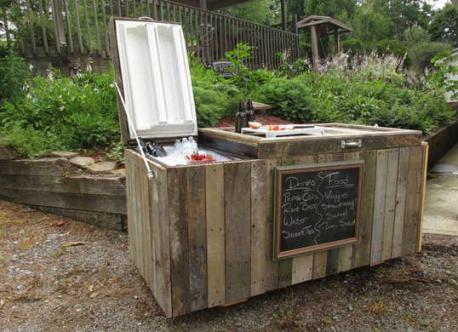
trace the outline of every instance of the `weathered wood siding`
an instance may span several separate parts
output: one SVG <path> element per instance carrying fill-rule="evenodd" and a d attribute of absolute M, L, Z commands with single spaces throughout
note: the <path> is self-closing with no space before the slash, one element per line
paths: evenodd
<path fill-rule="evenodd" d="M 97 177 L 79 174 L 80 170 L 63 158 L 47 158 L 35 160 L 0 160 L 0 198 L 17 203 L 29 205 L 44 211 L 68 217 L 110 229 L 123 230 L 126 216 L 126 202 L 125 183 L 123 177 Z"/>
<path fill-rule="evenodd" d="M 416 253 L 421 237 L 421 225 L 422 195 L 426 157 L 425 145 L 299 156 L 286 154 L 279 158 L 262 159 L 186 167 L 163 168 L 151 162 L 158 175 L 150 183 L 150 197 L 144 191 L 148 186 L 140 156 L 134 152 L 127 150 L 129 230 L 132 255 L 146 281 L 155 276 L 153 293 L 168 317 L 174 317 L 209 307 L 230 305 L 269 291 L 363 266 L 379 264 L 391 258 Z M 312 164 L 346 160 L 364 160 L 363 187 L 360 219 L 360 230 L 358 243 L 277 261 L 273 260 L 273 169 L 278 165 Z M 155 199 L 155 185 L 162 190 L 162 201 Z M 145 201 L 150 203 L 150 213 L 143 213 Z M 161 238 L 151 238 L 150 232 L 156 230 Z M 159 262 L 150 268 L 144 266 L 154 261 Z M 163 216 L 159 219 L 154 213 L 158 213 Z"/>

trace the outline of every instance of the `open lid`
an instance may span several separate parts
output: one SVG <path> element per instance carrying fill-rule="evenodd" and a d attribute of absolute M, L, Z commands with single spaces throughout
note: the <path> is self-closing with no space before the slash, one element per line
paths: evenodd
<path fill-rule="evenodd" d="M 115 20 L 116 37 L 119 65 L 121 71 L 122 83 L 127 111 L 138 136 L 145 138 L 159 138 L 192 136 L 197 135 L 197 121 L 188 60 L 183 32 L 181 25 L 176 24 L 136 20 L 121 20 Z M 134 139 L 134 134 L 129 126 L 130 139 Z"/>

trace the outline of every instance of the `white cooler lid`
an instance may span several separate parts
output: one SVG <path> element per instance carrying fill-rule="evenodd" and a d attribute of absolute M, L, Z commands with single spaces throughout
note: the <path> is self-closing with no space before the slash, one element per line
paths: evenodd
<path fill-rule="evenodd" d="M 145 21 L 116 20 L 116 36 L 124 93 L 124 97 L 129 115 L 138 136 L 145 138 L 178 137 L 197 135 L 197 120 L 189 66 L 183 32 L 181 25 L 175 24 Z M 129 126 L 130 137 L 134 139 L 134 134 Z"/>

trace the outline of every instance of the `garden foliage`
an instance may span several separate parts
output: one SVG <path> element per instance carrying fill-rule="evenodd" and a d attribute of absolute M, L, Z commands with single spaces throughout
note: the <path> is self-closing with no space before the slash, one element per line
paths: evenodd
<path fill-rule="evenodd" d="M 48 78 L 41 76 L 35 76 L 24 86 L 22 94 L 3 101 L 0 110 L 0 128 L 3 141 L 10 142 L 16 146 L 28 145 L 30 146 L 21 148 L 24 154 L 31 155 L 40 154 L 54 149 L 61 148 L 76 150 L 87 148 L 108 146 L 119 139 L 119 129 L 116 108 L 115 92 L 111 84 L 113 79 L 111 74 L 92 74 L 88 73 L 80 76 L 68 77 L 57 75 L 53 78 Z M 23 145 L 19 143 L 18 139 L 21 135 L 21 130 L 24 137 Z"/>
<path fill-rule="evenodd" d="M 306 61 L 290 64 L 285 61 L 280 71 L 250 70 L 243 64 L 250 55 L 250 48 L 246 45 L 241 45 L 227 56 L 234 64 L 238 76 L 228 79 L 201 64 L 191 57 L 191 73 L 199 127 L 213 126 L 222 118 L 234 114 L 238 101 L 250 96 L 257 100 L 274 106 L 273 114 L 293 122 L 341 122 L 417 129 L 427 132 L 450 121 L 453 115 L 444 100 L 443 91 L 452 88 L 443 83 L 450 69 L 441 66 L 422 82 L 411 83 L 402 70 L 403 59 L 393 56 L 382 57 L 377 55 L 345 57 L 328 62 L 319 73 L 311 72 Z M 0 144 L 11 144 L 24 156 L 37 156 L 52 150 L 111 149 L 110 155 L 121 159 L 122 149 L 119 143 L 119 128 L 115 92 L 112 73 L 85 73 L 72 77 L 55 74 L 51 77 L 35 76 L 30 79 L 30 72 L 20 58 L 13 61 L 21 66 L 20 77 L 5 68 L 0 68 L 6 74 L 0 77 L 0 87 L 11 86 L 8 94 L 4 94 L 0 103 Z"/>

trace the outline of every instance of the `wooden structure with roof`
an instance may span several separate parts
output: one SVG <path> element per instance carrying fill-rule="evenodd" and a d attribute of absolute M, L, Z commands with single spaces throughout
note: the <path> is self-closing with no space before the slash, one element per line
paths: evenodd
<path fill-rule="evenodd" d="M 318 45 L 319 39 L 321 35 L 325 35 L 334 34 L 335 40 L 335 50 L 338 54 L 341 50 L 341 44 L 340 37 L 341 33 L 352 32 L 353 30 L 351 27 L 340 21 L 334 18 L 327 16 L 321 16 L 313 15 L 305 18 L 301 20 L 296 23 L 296 29 L 305 28 L 310 28 L 311 36 L 312 53 L 313 61 L 313 69 L 317 71 L 318 69 L 320 59 Z"/>

